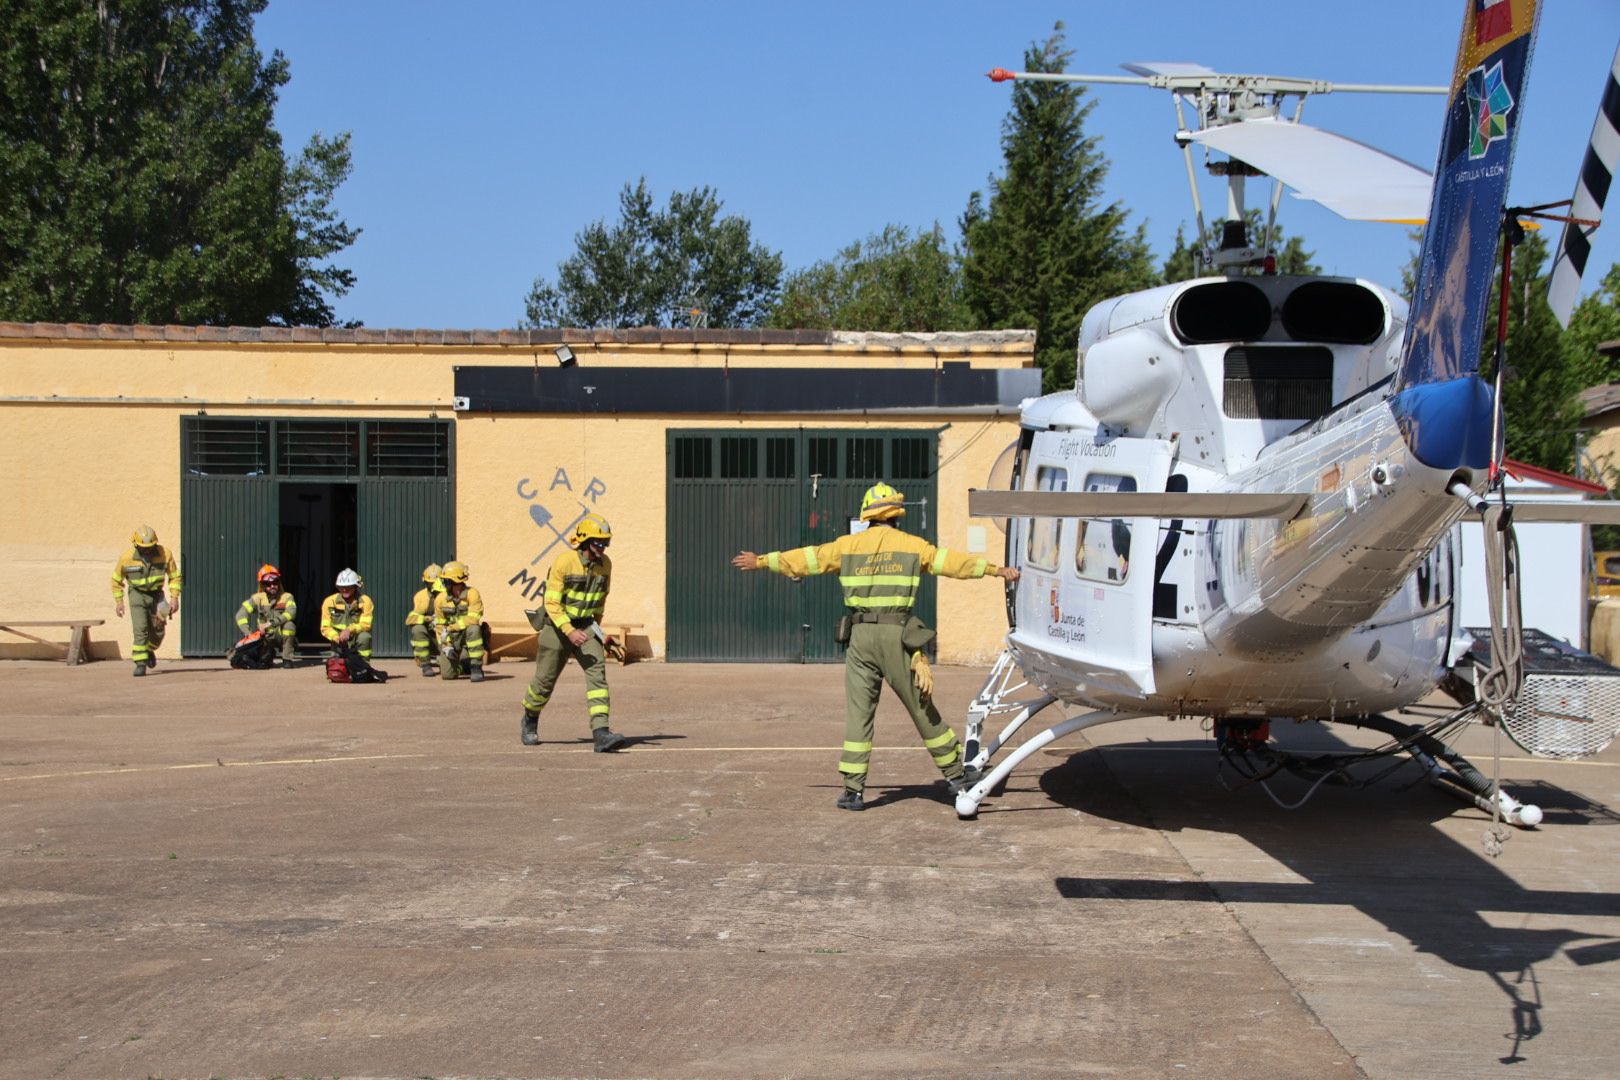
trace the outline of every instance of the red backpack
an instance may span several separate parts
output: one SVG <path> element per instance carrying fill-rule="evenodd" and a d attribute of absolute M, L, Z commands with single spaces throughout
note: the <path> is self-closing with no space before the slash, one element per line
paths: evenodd
<path fill-rule="evenodd" d="M 352 681 L 347 661 L 344 656 L 335 656 L 327 659 L 326 664 L 326 673 L 329 682 L 338 683 L 348 683 Z"/>

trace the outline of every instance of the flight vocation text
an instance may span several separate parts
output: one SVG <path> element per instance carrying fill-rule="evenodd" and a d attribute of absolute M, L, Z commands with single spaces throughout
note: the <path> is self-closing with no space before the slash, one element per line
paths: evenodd
<path fill-rule="evenodd" d="M 507 582 L 528 600 L 539 601 L 542 597 L 548 567 L 538 565 L 561 546 L 566 546 L 567 538 L 585 515 L 599 510 L 599 499 L 607 493 L 607 486 L 600 477 L 593 477 L 578 491 L 564 468 L 558 466 L 544 492 L 527 476 L 516 483 L 516 494 L 526 504 L 528 517 L 541 532 L 541 545 L 527 567 L 520 568 Z M 560 489 L 568 494 L 556 494 Z"/>
<path fill-rule="evenodd" d="M 1116 445 L 1112 443 L 1097 443 L 1076 439 L 1059 441 L 1056 456 L 1062 459 L 1085 458 L 1113 458 L 1117 451 Z"/>

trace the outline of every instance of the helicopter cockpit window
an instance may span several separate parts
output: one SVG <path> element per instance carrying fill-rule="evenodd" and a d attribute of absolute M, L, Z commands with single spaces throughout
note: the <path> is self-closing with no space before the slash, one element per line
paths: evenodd
<path fill-rule="evenodd" d="M 1092 519 L 1081 521 L 1076 543 L 1075 570 L 1080 579 L 1097 582 L 1119 584 L 1127 579 L 1130 567 L 1129 562 L 1132 526 L 1124 519 Z M 1088 492 L 1136 492 L 1138 488 L 1135 478 L 1119 474 L 1093 473 L 1086 476 L 1084 490 Z"/>
<path fill-rule="evenodd" d="M 1200 344 L 1257 340 L 1265 337 L 1271 327 L 1272 309 L 1270 299 L 1258 286 L 1241 281 L 1224 281 L 1192 286 L 1178 296 L 1171 312 L 1171 324 L 1176 337 L 1185 344 Z"/>
<path fill-rule="evenodd" d="M 1061 542 L 1061 520 L 1054 517 L 1031 518 L 1026 558 L 1027 563 L 1032 567 L 1050 572 L 1056 572 L 1059 564 L 1059 550 Z M 1042 466 L 1037 469 L 1035 491 L 1068 491 L 1067 469 L 1059 467 Z"/>

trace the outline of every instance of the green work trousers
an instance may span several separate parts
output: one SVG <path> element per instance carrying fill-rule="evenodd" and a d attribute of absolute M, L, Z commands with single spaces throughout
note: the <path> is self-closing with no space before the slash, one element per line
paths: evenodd
<path fill-rule="evenodd" d="M 164 638 L 166 631 L 166 621 L 158 617 L 156 611 L 158 603 L 165 598 L 162 592 L 150 592 L 132 588 L 126 593 L 126 602 L 132 622 L 132 659 L 134 663 L 143 664 L 153 659 Z"/>
<path fill-rule="evenodd" d="M 845 658 L 847 715 L 842 755 L 838 766 L 846 790 L 862 792 L 867 778 L 873 741 L 875 712 L 883 684 L 887 682 L 904 705 L 933 760 L 947 779 L 957 779 L 965 774 L 961 751 L 955 732 L 943 722 L 931 700 L 924 701 L 914 683 L 910 666 L 911 654 L 901 643 L 902 626 L 859 622 L 853 627 Z"/>
<path fill-rule="evenodd" d="M 424 666 L 432 661 L 435 650 L 432 630 L 429 624 L 418 623 L 408 626 L 409 637 L 415 662 L 420 666 Z"/>
<path fill-rule="evenodd" d="M 442 679 L 453 679 L 466 672 L 469 667 L 483 667 L 485 655 L 485 646 L 481 623 L 472 623 L 464 630 L 445 630 L 442 639 L 440 671 Z"/>
<path fill-rule="evenodd" d="M 539 632 L 535 671 L 524 697 L 525 712 L 538 715 L 550 700 L 555 683 L 570 658 L 576 660 L 584 671 L 586 682 L 586 700 L 590 725 L 593 731 L 609 726 L 610 702 L 606 671 L 606 657 L 603 643 L 587 629 L 586 641 L 580 646 L 574 645 L 552 625 L 548 624 Z"/>

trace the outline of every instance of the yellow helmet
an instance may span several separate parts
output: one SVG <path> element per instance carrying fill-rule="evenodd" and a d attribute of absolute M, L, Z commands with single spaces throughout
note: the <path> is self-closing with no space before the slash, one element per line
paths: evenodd
<path fill-rule="evenodd" d="M 459 561 L 450 561 L 443 566 L 439 576 L 443 580 L 465 584 L 469 576 L 469 569 L 465 564 Z"/>
<path fill-rule="evenodd" d="M 576 525 L 568 540 L 571 547 L 577 549 L 589 540 L 611 541 L 612 531 L 608 522 L 598 514 L 591 513 L 584 516 Z"/>
<path fill-rule="evenodd" d="M 427 566 L 422 573 L 422 582 L 430 584 L 441 576 L 442 570 L 439 564 L 435 563 Z"/>
<path fill-rule="evenodd" d="M 904 502 L 904 495 L 886 483 L 881 482 L 872 486 L 864 493 L 861 504 L 860 519 L 864 521 L 886 521 L 905 515 Z"/>
<path fill-rule="evenodd" d="M 155 532 L 150 526 L 142 525 L 135 529 L 131 535 L 130 542 L 136 546 L 151 546 L 159 543 Z"/>

